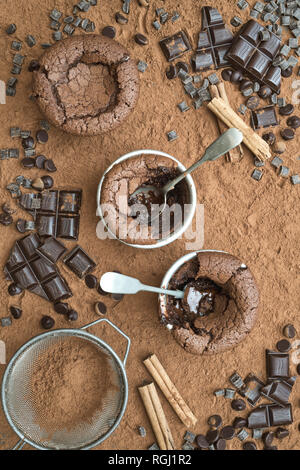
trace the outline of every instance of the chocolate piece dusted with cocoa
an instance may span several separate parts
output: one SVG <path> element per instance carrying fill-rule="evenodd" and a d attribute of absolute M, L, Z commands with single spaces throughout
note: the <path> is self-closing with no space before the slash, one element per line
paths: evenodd
<path fill-rule="evenodd" d="M 159 43 L 163 52 L 165 56 L 168 61 L 172 61 L 180 57 L 187 52 L 191 50 L 192 47 L 190 41 L 186 32 L 184 31 L 179 31 L 179 32 L 169 37 L 163 39 Z"/>
<path fill-rule="evenodd" d="M 72 134 L 87 135 L 94 135 L 109 131 L 119 125 L 130 113 L 137 103 L 139 90 L 139 79 L 136 65 L 125 48 L 111 39 L 102 35 L 87 35 L 85 36 L 74 36 L 59 42 L 46 51 L 40 60 L 40 69 L 34 72 L 34 90 L 40 108 L 53 124 Z"/>
<path fill-rule="evenodd" d="M 42 245 L 41 240 L 37 234 L 33 233 L 17 241 L 12 250 L 9 258 L 5 266 L 4 271 L 7 279 L 12 281 L 23 290 L 27 290 L 51 302 L 57 302 L 63 299 L 66 299 L 72 296 L 72 294 L 67 283 L 51 260 L 46 257 L 41 257 L 37 251 Z"/>
<path fill-rule="evenodd" d="M 63 238 L 73 240 L 77 240 L 79 235 L 80 213 L 82 194 L 81 190 L 53 190 L 49 191 L 44 191 L 38 194 L 32 193 L 22 194 L 19 202 L 21 207 L 29 212 L 34 218 L 37 230 L 40 236 Z"/>
<path fill-rule="evenodd" d="M 225 26 L 221 15 L 217 9 L 209 7 L 202 7 L 202 29 L 199 35 L 197 53 L 193 60 L 195 70 L 206 70 L 212 68 L 218 69 L 229 65 L 226 55 L 232 43 L 233 36 L 230 30 Z"/>
<path fill-rule="evenodd" d="M 281 85 L 281 68 L 273 65 L 273 61 L 278 55 L 281 44 L 281 39 L 270 31 L 270 38 L 265 41 L 261 39 L 261 33 L 266 29 L 260 24 L 252 19 L 243 26 L 236 36 L 230 49 L 227 55 L 228 61 L 237 68 L 243 70 L 245 74 L 265 85 L 271 88 L 274 92 L 279 93 Z"/>

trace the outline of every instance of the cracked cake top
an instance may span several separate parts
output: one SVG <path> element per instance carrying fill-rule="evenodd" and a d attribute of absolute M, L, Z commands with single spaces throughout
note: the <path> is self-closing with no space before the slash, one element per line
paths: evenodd
<path fill-rule="evenodd" d="M 59 42 L 44 53 L 40 61 L 40 69 L 34 72 L 34 92 L 41 110 L 54 125 L 61 128 L 68 133 L 82 135 L 95 135 L 112 130 L 120 124 L 130 113 L 137 103 L 139 91 L 139 80 L 137 68 L 126 49 L 118 43 L 108 38 L 97 35 L 77 36 Z"/>

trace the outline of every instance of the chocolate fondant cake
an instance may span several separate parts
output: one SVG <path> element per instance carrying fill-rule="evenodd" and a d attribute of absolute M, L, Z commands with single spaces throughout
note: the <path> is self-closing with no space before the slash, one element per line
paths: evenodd
<path fill-rule="evenodd" d="M 193 354 L 213 354 L 222 352 L 231 348 L 242 341 L 250 333 L 257 317 L 259 301 L 259 292 L 250 270 L 237 258 L 229 254 L 221 252 L 200 252 L 196 257 L 182 266 L 172 278 L 168 288 L 185 291 L 185 297 L 181 300 L 174 298 L 168 297 L 166 313 L 163 317 L 163 322 L 173 325 L 173 333 L 175 338 L 184 349 Z"/>
<path fill-rule="evenodd" d="M 106 37 L 95 35 L 72 37 L 60 42 L 49 49 L 41 58 L 39 70 L 34 72 L 34 91 L 41 109 L 53 124 L 71 134 L 88 135 L 94 135 L 109 131 L 119 125 L 130 113 L 137 103 L 139 91 L 139 80 L 137 68 L 126 49 L 121 45 Z"/>

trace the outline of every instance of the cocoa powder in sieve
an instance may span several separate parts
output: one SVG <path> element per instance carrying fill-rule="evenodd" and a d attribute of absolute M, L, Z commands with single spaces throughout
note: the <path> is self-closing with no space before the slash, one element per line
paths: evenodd
<path fill-rule="evenodd" d="M 117 393 L 118 389 L 116 382 L 116 373 L 111 364 L 107 355 L 95 345 L 83 339 L 69 337 L 51 346 L 40 355 L 33 369 L 30 385 L 30 399 L 35 415 L 35 422 L 50 435 L 56 430 L 66 429 L 71 430 L 79 424 L 92 422 L 95 414 L 101 412 L 104 401 L 108 394 Z"/>

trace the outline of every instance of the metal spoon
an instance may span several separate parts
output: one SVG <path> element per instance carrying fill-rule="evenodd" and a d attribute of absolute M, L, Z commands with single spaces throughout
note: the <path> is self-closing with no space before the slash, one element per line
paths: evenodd
<path fill-rule="evenodd" d="M 162 188 L 158 188 L 154 186 L 142 186 L 135 191 L 130 197 L 131 199 L 139 195 L 143 198 L 143 200 L 151 202 L 153 195 L 158 199 L 162 201 L 162 208 L 158 214 L 154 218 L 160 215 L 164 210 L 167 204 L 167 196 L 170 191 L 174 189 L 174 187 L 188 175 L 198 168 L 204 163 L 208 161 L 213 161 L 217 159 L 239 145 L 240 145 L 243 140 L 243 134 L 237 128 L 231 128 L 220 136 L 220 137 L 207 148 L 203 157 L 189 168 L 173 180 L 169 182 Z"/>
<path fill-rule="evenodd" d="M 141 291 L 155 292 L 156 293 L 169 295 L 180 299 L 184 298 L 184 292 L 180 291 L 167 290 L 150 286 L 144 285 L 138 280 L 134 278 L 117 273 L 111 272 L 107 272 L 101 277 L 100 284 L 101 288 L 106 292 L 117 294 L 135 294 Z"/>

